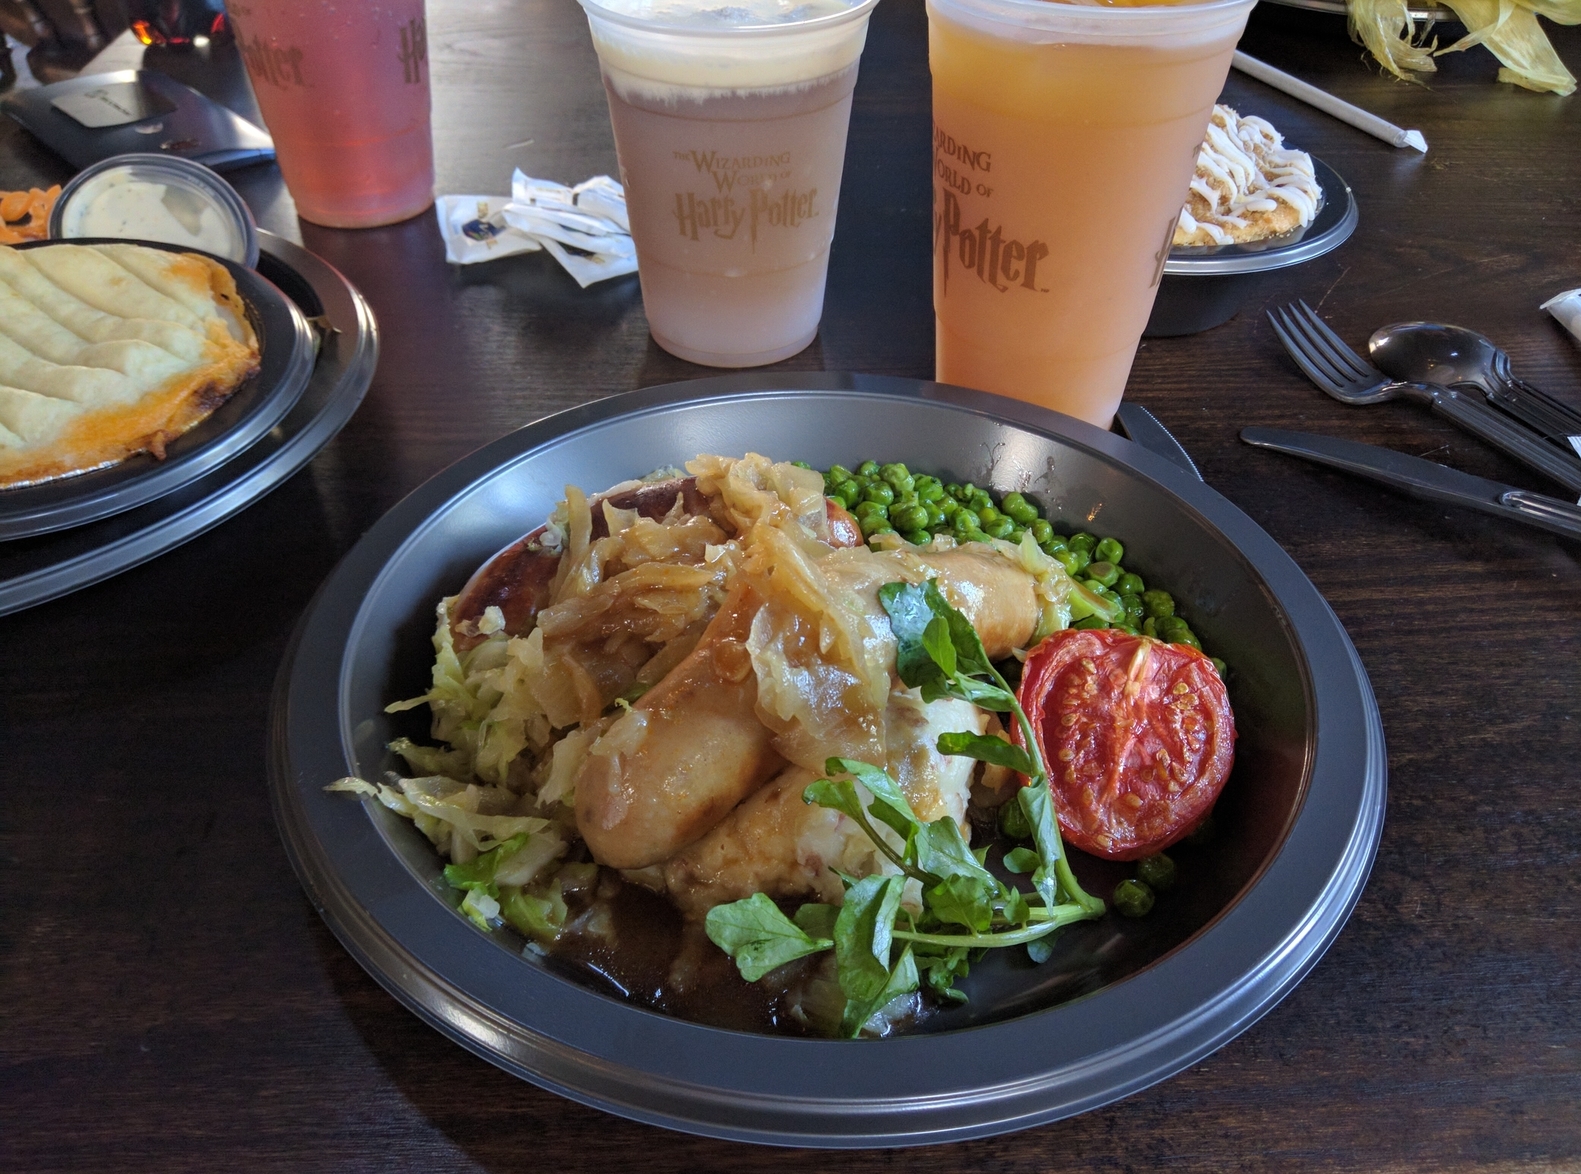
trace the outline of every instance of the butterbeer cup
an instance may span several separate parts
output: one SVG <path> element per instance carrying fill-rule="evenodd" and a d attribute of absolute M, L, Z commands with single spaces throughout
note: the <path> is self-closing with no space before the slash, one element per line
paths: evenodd
<path fill-rule="evenodd" d="M 434 176 L 424 0 L 229 0 L 227 10 L 287 187 L 302 218 L 316 224 L 351 229 L 406 221 L 434 204 Z"/>
<path fill-rule="evenodd" d="M 582 0 L 601 63 L 650 332 L 662 348 L 689 361 L 717 367 L 746 367 L 771 363 L 797 353 L 813 340 L 820 320 L 854 84 L 873 0 L 817 0 L 796 4 L 748 0 L 746 6 L 719 7 L 714 0 L 682 0 L 660 7 L 647 0 Z"/>
<path fill-rule="evenodd" d="M 1254 0 L 1227 0 L 1206 4 L 1109 7 L 1035 0 L 928 0 L 934 124 L 933 251 L 938 380 L 1031 401 L 1107 428 L 1118 406 L 1157 288 L 1212 110 Z"/>

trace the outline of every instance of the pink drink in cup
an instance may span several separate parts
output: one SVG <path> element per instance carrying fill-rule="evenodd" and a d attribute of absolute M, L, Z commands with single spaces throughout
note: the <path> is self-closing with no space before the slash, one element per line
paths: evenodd
<path fill-rule="evenodd" d="M 229 0 L 228 12 L 287 186 L 303 219 L 329 227 L 372 227 L 409 219 L 433 205 L 434 178 L 424 0 Z"/>

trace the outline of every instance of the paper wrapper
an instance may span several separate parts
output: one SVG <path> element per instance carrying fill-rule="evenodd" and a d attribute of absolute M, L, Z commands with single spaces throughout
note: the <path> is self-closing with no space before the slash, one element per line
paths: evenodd
<path fill-rule="evenodd" d="M 1539 308 L 1550 312 L 1577 340 L 1581 342 L 1581 289 L 1573 289 L 1556 295 L 1542 304 Z"/>
<path fill-rule="evenodd" d="M 636 251 L 630 235 L 622 186 L 607 176 L 597 176 L 573 187 L 530 177 L 517 170 L 513 176 L 511 197 L 445 196 L 436 200 L 436 210 L 449 262 L 468 264 L 541 249 L 548 251 L 584 288 L 596 282 L 637 271 Z"/>

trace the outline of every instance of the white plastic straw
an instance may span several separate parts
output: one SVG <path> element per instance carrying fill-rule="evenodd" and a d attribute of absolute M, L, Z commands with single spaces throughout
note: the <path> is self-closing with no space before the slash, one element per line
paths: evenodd
<path fill-rule="evenodd" d="M 1424 137 L 1419 130 L 1400 128 L 1377 116 L 1240 51 L 1235 51 L 1232 64 L 1235 68 L 1352 126 L 1396 147 L 1410 147 L 1424 153 L 1429 149 Z"/>

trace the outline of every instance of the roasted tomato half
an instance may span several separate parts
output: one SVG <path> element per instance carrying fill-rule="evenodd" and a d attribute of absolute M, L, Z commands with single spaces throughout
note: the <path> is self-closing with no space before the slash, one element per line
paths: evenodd
<path fill-rule="evenodd" d="M 1068 844 L 1105 859 L 1129 860 L 1156 853 L 1191 832 L 1211 809 L 1231 771 L 1235 730 L 1226 690 L 1210 659 L 1196 649 L 1112 630 L 1062 630 L 1041 642 L 1027 659 L 1018 695 L 1038 738 L 1050 774 L 1062 834 Z"/>

